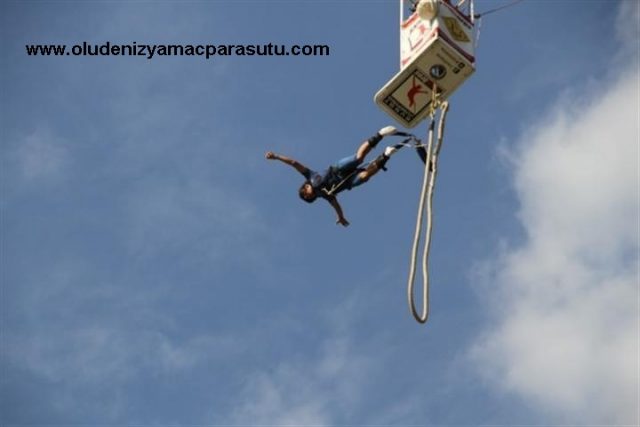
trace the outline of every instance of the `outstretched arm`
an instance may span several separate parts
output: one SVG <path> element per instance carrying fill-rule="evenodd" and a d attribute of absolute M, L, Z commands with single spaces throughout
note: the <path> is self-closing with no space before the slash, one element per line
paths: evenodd
<path fill-rule="evenodd" d="M 273 160 L 278 160 L 284 163 L 293 167 L 300 173 L 306 177 L 308 177 L 309 169 L 297 161 L 293 159 L 289 158 L 285 156 L 279 155 L 269 151 L 265 154 L 266 159 Z"/>
<path fill-rule="evenodd" d="M 334 195 L 327 199 L 327 200 L 331 205 L 334 209 L 338 217 L 335 224 L 339 224 L 345 227 L 349 225 L 349 223 L 344 216 L 342 209 L 336 197 Z"/>

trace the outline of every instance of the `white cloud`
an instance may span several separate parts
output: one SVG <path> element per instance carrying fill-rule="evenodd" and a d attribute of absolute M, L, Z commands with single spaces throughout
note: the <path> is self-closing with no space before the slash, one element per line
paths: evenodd
<path fill-rule="evenodd" d="M 236 351 L 237 343 L 229 337 L 209 335 L 194 336 L 178 341 L 169 339 L 164 333 L 150 329 L 132 330 L 111 319 L 102 326 L 84 326 L 60 332 L 61 326 L 57 322 L 53 328 L 25 337 L 18 337 L 13 334 L 7 334 L 7 342 L 11 348 L 6 353 L 15 365 L 27 370 L 41 378 L 65 387 L 58 390 L 63 394 L 68 392 L 72 394 L 81 393 L 87 386 L 106 385 L 117 387 L 149 373 L 173 374 L 194 368 L 204 363 L 209 363 L 224 353 L 226 357 Z"/>
<path fill-rule="evenodd" d="M 30 374 L 46 389 L 41 392 L 49 396 L 45 402 L 33 402 L 33 408 L 43 409 L 50 405 L 61 415 L 78 419 L 89 413 L 99 413 L 102 421 L 117 422 L 127 421 L 133 411 L 128 402 L 128 389 L 133 385 L 143 384 L 151 378 L 164 377 L 179 378 L 225 360 L 237 352 L 239 346 L 235 339 L 222 336 L 202 335 L 173 340 L 162 332 L 149 329 L 137 329 L 104 319 L 104 326 L 82 326 L 60 332 L 60 325 L 55 322 L 55 326 L 22 337 L 7 333 L 3 343 L 7 346 L 5 356 L 11 367 Z"/>
<path fill-rule="evenodd" d="M 233 425 L 272 425 L 285 426 L 330 425 L 339 423 L 357 409 L 365 396 L 367 388 L 382 359 L 375 355 L 367 355 L 355 347 L 347 325 L 352 317 L 347 308 L 352 306 L 352 301 L 348 301 L 331 311 L 330 327 L 331 331 L 328 338 L 323 342 L 317 356 L 305 358 L 300 354 L 293 355 L 270 370 L 261 370 L 250 374 L 234 409 L 224 422 Z"/>
<path fill-rule="evenodd" d="M 52 179 L 60 177 L 63 173 L 65 167 L 70 163 L 70 156 L 68 148 L 64 142 L 55 138 L 50 132 L 41 129 L 37 129 L 17 143 L 13 154 L 19 168 L 20 175 L 24 180 L 28 182 L 40 179 Z"/>
<path fill-rule="evenodd" d="M 235 411 L 231 418 L 232 424 L 247 425 L 322 425 L 331 424 L 326 412 L 326 404 L 325 397 L 316 394 L 310 381 L 306 381 L 303 371 L 284 366 L 279 368 L 272 374 L 261 373 L 254 376 L 247 386 L 247 395 L 245 399 Z"/>
<path fill-rule="evenodd" d="M 49 404 L 58 414 L 78 419 L 89 413 L 100 413 L 103 421 L 129 421 L 126 417 L 132 411 L 127 402 L 127 387 L 165 376 L 180 378 L 217 363 L 222 363 L 245 350 L 244 344 L 231 334 L 217 330 L 201 333 L 185 330 L 166 309 L 162 304 L 165 290 L 161 284 L 153 289 L 135 289 L 130 283 L 116 284 L 103 276 L 99 268 L 77 259 L 64 259 L 49 268 L 43 267 L 25 280 L 19 290 L 12 292 L 12 311 L 20 313 L 20 321 L 3 330 L 2 353 L 5 365 L 42 385 L 41 392 L 48 397 L 45 402 L 33 402 L 33 407 L 43 411 Z M 14 386 L 12 377 L 8 389 Z"/>
<path fill-rule="evenodd" d="M 615 29 L 618 39 L 621 43 L 621 54 L 630 57 L 636 58 L 636 65 L 638 59 L 637 55 L 640 42 L 640 24 L 640 9 L 636 1 L 624 0 L 619 2 L 619 6 Z"/>
<path fill-rule="evenodd" d="M 189 248 L 190 257 L 195 257 L 194 261 L 210 261 L 242 254 L 243 258 L 257 263 L 265 255 L 259 247 L 259 242 L 267 236 L 268 231 L 256 207 L 241 195 L 225 189 L 217 182 L 206 182 L 202 177 L 195 177 L 184 182 L 173 180 L 150 181 L 135 187 L 129 192 L 128 209 L 129 226 L 128 237 L 128 246 L 132 254 L 152 257 L 161 252 L 170 253 L 181 253 L 184 248 Z"/>
<path fill-rule="evenodd" d="M 606 86 L 598 85 L 595 92 L 563 100 L 545 117 L 524 133 L 513 156 L 515 189 L 521 204 L 519 217 L 525 232 L 525 242 L 502 251 L 497 260 L 489 262 L 485 280 L 492 285 L 484 290 L 493 296 L 494 320 L 472 351 L 477 368 L 499 387 L 519 394 L 544 413 L 551 413 L 558 422 L 573 422 L 634 424 L 638 422 L 638 214 L 638 62 L 631 64 L 632 71 L 608 80 Z M 637 17 L 638 5 L 634 2 L 622 2 L 621 16 Z M 633 29 L 636 22 L 627 21 Z"/>

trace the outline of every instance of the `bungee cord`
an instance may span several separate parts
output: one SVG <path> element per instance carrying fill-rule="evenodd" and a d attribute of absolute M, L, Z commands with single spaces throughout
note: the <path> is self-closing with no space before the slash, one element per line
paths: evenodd
<path fill-rule="evenodd" d="M 428 265 L 434 216 L 432 207 L 435 183 L 437 172 L 437 161 L 443 140 L 445 121 L 449 106 L 447 102 L 439 102 L 434 95 L 431 105 L 430 122 L 428 129 L 428 139 L 426 153 L 425 166 L 413 244 L 411 254 L 407 293 L 410 310 L 414 318 L 420 323 L 426 323 L 429 315 L 429 276 Z M 417 259 L 424 222 L 424 216 L 425 206 L 427 211 L 425 240 L 422 261 L 423 284 L 422 291 L 422 309 L 419 313 L 415 301 L 414 289 Z M 434 147 L 434 137 L 435 117 L 438 110 L 440 111 L 436 142 Z"/>

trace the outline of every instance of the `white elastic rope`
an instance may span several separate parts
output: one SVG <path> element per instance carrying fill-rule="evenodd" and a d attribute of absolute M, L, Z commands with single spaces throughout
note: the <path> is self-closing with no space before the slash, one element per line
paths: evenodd
<path fill-rule="evenodd" d="M 472 23 L 476 22 L 475 21 L 475 13 L 474 0 L 470 0 L 469 11 L 469 15 Z"/>
<path fill-rule="evenodd" d="M 408 287 L 408 300 L 412 315 L 420 323 L 426 323 L 429 313 L 429 282 L 428 259 L 430 250 L 433 221 L 432 205 L 437 169 L 437 158 L 442 145 L 446 115 L 448 110 L 448 102 L 441 103 L 437 140 L 434 148 L 433 145 L 434 123 L 435 118 L 432 114 L 429 130 L 424 176 L 420 198 L 410 264 Z M 417 257 L 423 223 L 425 204 L 427 209 L 427 220 L 425 238 L 425 245 L 422 258 L 423 278 L 422 307 L 421 314 L 417 310 L 414 297 L 414 288 Z"/>
<path fill-rule="evenodd" d="M 421 194 L 419 201 L 418 212 L 410 261 L 410 265 L 407 292 L 408 300 L 411 312 L 414 318 L 420 323 L 425 323 L 428 317 L 428 276 L 427 281 L 423 287 L 423 303 L 422 314 L 418 314 L 414 299 L 414 288 L 416 268 L 416 264 L 418 256 L 417 254 L 419 247 L 420 239 L 422 232 L 423 218 L 429 179 L 429 167 L 431 160 L 431 150 L 433 141 L 434 121 L 433 115 L 429 126 L 427 150 L 426 154 L 425 165 Z"/>

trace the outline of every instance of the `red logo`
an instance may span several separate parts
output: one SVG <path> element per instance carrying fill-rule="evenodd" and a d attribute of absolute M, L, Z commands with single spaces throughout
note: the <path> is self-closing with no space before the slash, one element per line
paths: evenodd
<path fill-rule="evenodd" d="M 413 78 L 412 86 L 409 90 L 407 94 L 407 96 L 409 100 L 409 106 L 411 107 L 415 107 L 415 97 L 419 94 L 429 94 L 429 92 L 422 90 L 423 86 L 417 83 L 416 78 L 414 75 Z"/>

